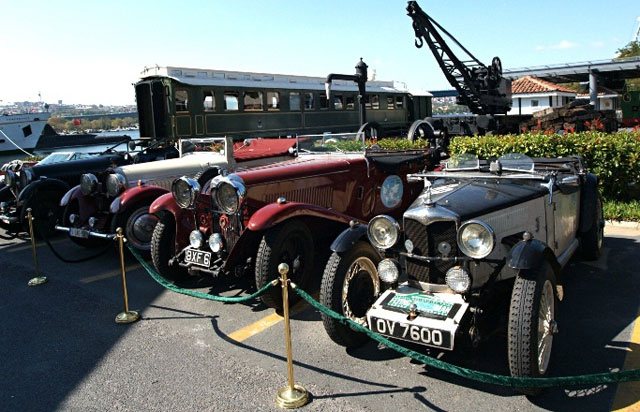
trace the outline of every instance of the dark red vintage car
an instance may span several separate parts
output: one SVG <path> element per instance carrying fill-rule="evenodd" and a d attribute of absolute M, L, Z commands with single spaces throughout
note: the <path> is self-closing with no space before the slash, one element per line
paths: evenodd
<path fill-rule="evenodd" d="M 364 150 L 364 138 L 325 136 L 298 137 L 296 159 L 227 175 L 218 175 L 201 187 L 194 179 L 183 177 L 173 182 L 172 193 L 161 196 L 149 208 L 159 219 L 152 237 L 151 252 L 154 265 L 161 274 L 169 278 L 199 273 L 243 275 L 254 272 L 257 288 L 277 277 L 277 265 L 285 261 L 291 269 L 290 277 L 302 287 L 308 286 L 311 279 L 321 275 L 323 266 L 330 252 L 329 246 L 332 240 L 353 221 L 366 222 L 376 214 L 387 214 L 399 218 L 420 192 L 423 183 L 408 183 L 406 174 L 431 168 L 437 161 L 435 152 L 429 149 L 404 151 Z M 280 293 L 274 290 L 272 294 L 263 295 L 263 302 L 272 307 L 281 306 Z"/>

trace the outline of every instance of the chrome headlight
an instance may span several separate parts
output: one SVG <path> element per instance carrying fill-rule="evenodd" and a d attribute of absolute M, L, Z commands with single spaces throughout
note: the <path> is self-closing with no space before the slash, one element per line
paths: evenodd
<path fill-rule="evenodd" d="M 459 266 L 454 266 L 448 270 L 445 277 L 445 281 L 447 286 L 455 292 L 460 293 L 464 293 L 468 291 L 471 285 L 471 278 L 468 272 L 463 268 Z"/>
<path fill-rule="evenodd" d="M 221 176 L 214 178 L 213 185 L 212 195 L 214 203 L 218 208 L 221 211 L 225 213 L 234 213 L 239 210 L 243 199 L 246 194 L 246 189 L 241 179 L 233 174 L 225 177 Z"/>
<path fill-rule="evenodd" d="M 223 241 L 222 237 L 219 233 L 215 233 L 210 236 L 210 237 L 208 241 L 210 249 L 215 253 L 219 252 L 223 247 Z"/>
<path fill-rule="evenodd" d="M 97 189 L 98 181 L 97 177 L 90 173 L 81 175 L 80 184 L 82 194 L 86 196 L 90 195 L 95 193 Z"/>
<path fill-rule="evenodd" d="M 24 188 L 33 180 L 33 174 L 30 170 L 26 169 L 22 169 L 19 173 L 19 179 L 21 187 Z"/>
<path fill-rule="evenodd" d="M 8 170 L 4 172 L 5 180 L 5 185 L 9 187 L 13 187 L 15 186 L 17 182 L 16 175 L 13 171 L 9 170 Z"/>
<path fill-rule="evenodd" d="M 460 250 L 466 255 L 475 259 L 480 259 L 489 255 L 493 250 L 495 243 L 495 235 L 490 226 L 483 222 L 475 220 L 471 220 L 463 224 L 458 231 L 457 239 Z"/>
<path fill-rule="evenodd" d="M 109 196 L 113 197 L 117 197 L 126 187 L 126 178 L 122 174 L 118 173 L 113 173 L 108 176 L 106 180 L 106 190 Z"/>
<path fill-rule="evenodd" d="M 380 215 L 373 218 L 369 223 L 367 230 L 368 237 L 373 246 L 380 249 L 387 249 L 393 246 L 398 240 L 400 229 L 399 224 L 392 217 L 385 215 Z"/>
<path fill-rule="evenodd" d="M 391 259 L 384 259 L 378 263 L 378 275 L 381 281 L 385 283 L 393 284 L 398 281 L 399 275 L 399 268 L 397 262 Z"/>
<path fill-rule="evenodd" d="M 175 180 L 172 185 L 172 194 L 177 204 L 182 208 L 191 208 L 194 206 L 201 189 L 197 181 L 188 177 L 184 176 Z"/>
<path fill-rule="evenodd" d="M 197 249 L 201 248 L 202 246 L 204 241 L 204 237 L 202 233 L 198 230 L 194 230 L 190 233 L 189 238 L 189 242 L 191 247 Z"/>

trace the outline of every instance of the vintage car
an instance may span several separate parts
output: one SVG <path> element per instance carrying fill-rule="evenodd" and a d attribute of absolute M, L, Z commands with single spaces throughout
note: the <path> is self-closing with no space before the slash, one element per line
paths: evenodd
<path fill-rule="evenodd" d="M 81 178 L 80 184 L 69 190 L 60 201 L 60 206 L 64 208 L 61 225 L 55 226 L 58 230 L 68 232 L 71 239 L 76 243 L 86 247 L 94 246 L 101 243 L 99 239 L 112 237 L 117 227 L 122 227 L 125 235 L 131 245 L 142 251 L 149 251 L 151 236 L 157 220 L 156 215 L 149 215 L 149 207 L 156 198 L 170 191 L 172 182 L 180 176 L 188 176 L 203 184 L 223 170 L 239 170 L 281 161 L 291 158 L 295 139 L 250 139 L 234 144 L 230 136 L 225 138 L 192 139 L 180 141 L 185 153 L 179 158 L 164 160 L 150 163 L 126 165 L 108 169 L 99 173 L 86 173 Z"/>
<path fill-rule="evenodd" d="M 0 190 L 0 227 L 9 233 L 17 233 L 28 231 L 26 212 L 28 208 L 32 209 L 37 234 L 52 236 L 55 232 L 55 224 L 60 215 L 59 203 L 64 194 L 72 187 L 78 185 L 81 175 L 86 172 L 98 172 L 103 171 L 107 168 L 133 163 L 140 163 L 176 157 L 179 151 L 173 147 L 160 147 L 163 143 L 159 141 L 134 154 L 128 151 L 135 149 L 135 142 L 131 142 L 126 152 L 120 152 L 113 149 L 121 143 L 108 149 L 101 154 L 93 157 L 50 164 L 36 165 L 29 167 L 11 167 L 4 171 L 4 185 Z"/>
<path fill-rule="evenodd" d="M 351 135 L 326 135 L 297 137 L 297 157 L 292 160 L 227 175 L 220 174 L 203 186 L 193 178 L 183 177 L 173 183 L 172 192 L 157 199 L 149 210 L 160 219 L 152 236 L 151 255 L 156 269 L 165 277 L 174 278 L 188 274 L 253 274 L 258 288 L 277 277 L 277 264 L 285 262 L 290 265 L 292 279 L 301 285 L 307 285 L 316 272 L 318 281 L 330 241 L 351 222 L 366 222 L 375 215 L 383 213 L 398 217 L 421 191 L 421 184 L 406 182 L 406 173 L 421 171 L 436 164 L 434 152 L 429 149 L 404 151 L 365 150 L 364 134 Z M 274 290 L 261 298 L 268 306 L 281 307 L 280 293 Z"/>
<path fill-rule="evenodd" d="M 366 225 L 352 226 L 337 237 L 331 247 L 333 252 L 325 268 L 321 285 L 320 299 L 323 304 L 379 334 L 443 350 L 473 346 L 493 333 L 507 328 L 509 368 L 512 375 L 522 377 L 541 377 L 547 374 L 553 338 L 559 329 L 556 321 L 557 303 L 563 296 L 561 270 L 577 250 L 585 259 L 597 259 L 602 248 L 604 223 L 596 176 L 587 172 L 580 157 L 534 160 L 522 155 L 510 154 L 490 162 L 479 162 L 474 155 L 462 155 L 449 159 L 444 170 L 408 176 L 409 181 L 424 180 L 425 187 L 422 193 L 404 213 L 401 220 L 383 213 L 373 218 Z M 362 345 L 367 337 L 323 314 L 324 327 L 333 341 L 341 345 L 350 347 Z"/>

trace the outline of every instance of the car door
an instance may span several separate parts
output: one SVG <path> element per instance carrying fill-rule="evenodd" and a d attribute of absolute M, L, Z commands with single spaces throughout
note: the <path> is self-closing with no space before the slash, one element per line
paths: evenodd
<path fill-rule="evenodd" d="M 552 208 L 554 217 L 554 251 L 557 257 L 565 251 L 576 237 L 578 226 L 578 212 L 580 205 L 580 189 L 578 176 L 574 175 L 560 175 L 557 179 L 552 202 L 549 206 Z"/>

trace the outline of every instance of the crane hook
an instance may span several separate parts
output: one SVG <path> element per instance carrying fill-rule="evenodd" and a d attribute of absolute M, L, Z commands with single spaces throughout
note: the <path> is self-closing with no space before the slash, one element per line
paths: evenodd
<path fill-rule="evenodd" d="M 422 48 L 424 44 L 423 39 L 420 37 L 419 37 L 413 42 L 415 43 L 415 47 L 420 48 Z"/>

